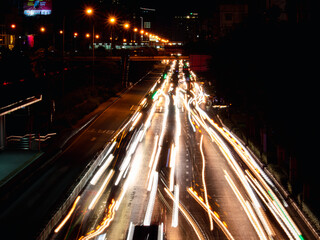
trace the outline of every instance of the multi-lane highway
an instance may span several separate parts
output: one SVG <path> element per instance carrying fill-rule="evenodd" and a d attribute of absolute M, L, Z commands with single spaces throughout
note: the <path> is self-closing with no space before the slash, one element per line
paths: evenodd
<path fill-rule="evenodd" d="M 51 239 L 148 239 L 230 239 L 316 239 L 305 224 L 278 190 L 274 184 L 255 161 L 242 143 L 226 129 L 215 123 L 203 108 L 206 98 L 204 90 L 196 80 L 196 76 L 192 75 L 188 84 L 182 70 L 183 61 L 172 61 L 164 79 L 154 84 L 146 98 L 141 99 L 132 116 L 110 141 L 104 158 L 89 184 L 77 198 L 66 217 L 57 225 L 51 235 Z M 137 234 L 142 227 L 145 237 Z M 153 238 L 152 231 L 156 232 Z"/>
<path fill-rule="evenodd" d="M 34 234 L 36 227 L 32 228 L 33 224 L 39 223 L 49 210 L 69 186 L 64 186 L 66 179 L 72 180 L 95 154 L 105 147 L 104 154 L 99 160 L 98 167 L 83 189 L 65 214 L 52 229 L 50 239 L 192 239 L 317 239 L 281 193 L 238 139 L 227 129 L 214 122 L 204 107 L 207 97 L 193 72 L 187 82 L 183 70 L 184 61 L 168 61 L 170 68 L 162 75 L 163 68 L 135 86 L 112 105 L 98 118 L 68 147 L 59 155 L 56 161 L 37 182 L 27 188 L 24 194 L 14 200 L 1 215 L 2 220 L 7 219 L 8 230 L 12 236 L 24 236 L 29 240 Z M 23 233 L 16 231 L 22 229 L 27 232 Z"/>

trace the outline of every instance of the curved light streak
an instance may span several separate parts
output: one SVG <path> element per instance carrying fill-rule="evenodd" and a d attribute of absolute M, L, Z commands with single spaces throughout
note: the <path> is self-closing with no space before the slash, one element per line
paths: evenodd
<path fill-rule="evenodd" d="M 207 192 L 207 188 L 205 178 L 205 168 L 206 162 L 205 164 L 205 159 L 203 151 L 203 134 L 201 135 L 200 144 L 200 150 L 202 158 L 202 181 L 204 189 L 205 199 L 205 203 L 207 210 L 210 223 L 210 229 L 212 232 L 213 228 L 213 223 L 212 219 L 210 215 L 210 206 L 208 200 Z"/>
<path fill-rule="evenodd" d="M 221 229 L 224 233 L 226 237 L 230 240 L 234 240 L 234 238 L 227 228 L 227 226 L 225 222 L 220 220 L 220 216 L 215 212 L 210 209 L 208 211 L 207 205 L 203 200 L 202 198 L 198 196 L 197 192 L 192 189 L 192 187 L 188 188 L 187 187 L 187 192 L 199 203 L 201 207 L 205 209 L 208 213 L 210 217 L 210 219 L 213 219 Z"/>
<path fill-rule="evenodd" d="M 207 125 L 209 124 L 223 136 L 223 138 L 229 142 L 255 176 L 257 180 L 261 185 L 265 193 L 270 196 L 272 200 L 271 204 L 275 210 L 274 212 L 278 215 L 277 220 L 282 227 L 285 226 L 284 230 L 287 234 L 289 238 L 293 238 L 297 240 L 304 239 L 300 231 L 276 195 L 273 191 L 274 190 L 280 197 L 285 206 L 288 206 L 280 193 L 272 182 L 263 171 L 245 147 L 239 142 L 235 136 L 226 129 L 218 126 L 199 106 L 199 105 L 203 100 L 204 95 L 201 88 L 198 84 L 194 83 L 194 91 L 191 92 L 194 94 L 194 105 L 195 111 L 188 108 L 186 102 L 184 101 L 186 108 L 192 115 L 195 121 L 205 129 L 213 141 L 215 141 L 233 169 L 248 193 L 253 203 L 254 208 L 270 237 L 272 237 L 272 232 L 268 227 L 267 221 L 262 213 L 262 209 L 255 196 L 254 191 L 245 176 L 242 170 L 222 140 L 214 130 Z"/>
<path fill-rule="evenodd" d="M 189 214 L 180 203 L 177 203 L 180 211 L 191 226 L 193 229 L 197 237 L 201 240 L 205 240 L 205 238 L 201 232 L 197 225 Z M 175 201 L 175 199 L 172 193 L 169 189 L 165 188 L 164 189 L 165 191 L 170 198 L 174 201 Z"/>
<path fill-rule="evenodd" d="M 80 199 L 80 196 L 78 196 L 73 204 L 72 208 L 70 210 L 66 216 L 56 229 L 53 231 L 56 233 L 58 233 L 60 230 L 65 224 L 69 219 L 74 211 L 76 206 Z"/>
<path fill-rule="evenodd" d="M 115 214 L 116 201 L 113 198 L 110 204 L 109 203 L 108 212 L 106 216 L 96 229 L 86 234 L 86 236 L 82 236 L 79 240 L 86 240 L 91 239 L 101 234 L 110 224 L 114 218 Z"/>

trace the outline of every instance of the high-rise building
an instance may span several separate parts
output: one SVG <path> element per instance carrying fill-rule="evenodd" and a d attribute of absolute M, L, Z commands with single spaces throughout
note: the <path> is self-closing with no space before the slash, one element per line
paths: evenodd
<path fill-rule="evenodd" d="M 145 29 L 147 31 L 151 31 L 153 28 L 154 30 L 155 18 L 156 10 L 154 9 L 142 7 L 140 7 L 139 10 L 140 23 L 140 27 L 141 29 Z"/>
<path fill-rule="evenodd" d="M 240 23 L 247 17 L 248 13 L 248 4 L 241 3 L 237 4 L 220 4 L 219 8 L 220 18 L 220 35 L 224 35 L 231 31 L 234 26 Z"/>
<path fill-rule="evenodd" d="M 200 36 L 200 28 L 199 15 L 200 14 L 191 12 L 191 13 L 185 15 L 175 16 L 174 15 L 173 27 L 174 31 L 172 33 L 172 39 L 173 41 L 177 41 L 190 42 L 198 40 Z"/>

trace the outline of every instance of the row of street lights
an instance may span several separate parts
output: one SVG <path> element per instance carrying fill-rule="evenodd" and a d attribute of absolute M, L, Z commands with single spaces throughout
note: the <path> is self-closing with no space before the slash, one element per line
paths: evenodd
<path fill-rule="evenodd" d="M 156 39 L 157 40 L 164 43 L 168 43 L 169 41 L 169 40 L 161 38 L 158 35 L 145 31 L 142 29 L 139 31 L 139 29 L 135 27 L 134 29 L 133 27 L 133 32 L 137 33 L 138 32 L 140 32 L 141 36 L 141 37 L 145 36 Z M 89 7 L 85 9 L 85 14 L 89 16 L 93 16 L 94 14 L 94 9 Z M 114 25 L 117 23 L 117 19 L 113 16 L 110 16 L 108 19 L 109 24 Z M 128 30 L 130 29 L 130 25 L 128 22 L 124 22 L 123 24 L 123 28 L 126 30 Z M 113 31 L 112 30 L 111 35 L 113 35 Z M 111 39 L 113 39 L 113 36 L 111 36 Z M 93 35 L 94 37 L 94 34 Z"/>
<path fill-rule="evenodd" d="M 132 28 L 132 29 L 134 33 L 140 33 L 141 39 L 143 39 L 143 37 L 153 38 L 153 39 L 163 43 L 167 43 L 170 41 L 169 40 L 162 38 L 155 34 L 151 33 L 148 32 L 143 29 L 140 30 L 136 27 Z M 108 23 L 112 26 L 111 31 L 111 48 L 113 48 L 114 30 L 114 26 L 116 25 L 117 21 L 116 17 L 114 16 L 109 16 L 108 21 Z M 95 32 L 94 26 L 94 22 L 93 20 L 92 29 L 92 48 L 94 48 L 94 43 L 95 39 L 99 39 L 101 35 L 97 34 L 95 35 L 94 30 Z M 90 7 L 87 7 L 84 12 L 85 14 L 93 19 L 94 13 L 94 9 Z M 124 30 L 129 30 L 131 26 L 129 22 L 123 22 L 125 23 L 118 24 L 123 26 Z M 43 26 L 39 26 L 39 30 L 41 33 L 45 33 L 47 29 Z M 9 27 L 14 31 L 17 27 L 15 23 L 12 23 Z M 59 33 L 64 36 L 65 32 L 64 30 L 64 26 L 63 25 L 63 30 L 60 30 Z M 91 37 L 89 33 L 86 33 L 84 37 L 89 38 Z M 73 35 L 75 38 L 78 37 L 78 33 L 76 31 Z M 125 39 L 124 42 L 126 41 Z"/>
<path fill-rule="evenodd" d="M 110 15 L 106 20 L 111 28 L 111 38 L 110 36 L 111 44 L 111 54 L 115 46 L 115 42 L 118 38 L 115 34 L 115 30 L 117 26 L 123 27 L 123 37 L 122 41 L 124 44 L 130 42 L 130 37 L 132 42 L 143 42 L 145 41 L 150 43 L 153 42 L 158 42 L 166 44 L 170 41 L 169 40 L 162 38 L 155 34 L 149 32 L 142 28 L 140 30 L 136 27 L 132 27 L 128 21 L 120 21 L 114 16 Z M 93 64 L 94 60 L 95 43 L 98 39 L 102 39 L 101 34 L 95 33 L 95 21 L 98 15 L 95 10 L 91 7 L 86 7 L 83 11 L 85 15 L 91 18 L 92 22 L 92 33 L 88 33 L 88 32 L 83 35 L 77 32 L 73 32 L 73 37 L 76 38 L 83 36 L 88 39 L 93 39 L 89 42 L 92 42 L 92 48 Z M 62 40 L 63 44 L 62 49 L 63 57 L 65 53 L 65 16 L 63 19 L 63 27 L 58 33 L 62 36 Z M 48 30 L 45 25 L 40 25 L 37 30 L 40 35 L 47 34 Z M 9 25 L 13 34 L 19 30 L 19 26 L 13 22 Z M 124 36 L 129 34 L 130 32 L 130 36 Z M 131 34 L 134 33 L 134 35 Z"/>

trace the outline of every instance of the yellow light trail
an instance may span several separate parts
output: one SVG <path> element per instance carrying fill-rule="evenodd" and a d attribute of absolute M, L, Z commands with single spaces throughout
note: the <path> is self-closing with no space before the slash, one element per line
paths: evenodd
<path fill-rule="evenodd" d="M 220 216 L 215 211 L 211 211 L 213 210 L 207 208 L 207 204 L 204 202 L 202 198 L 198 196 L 197 192 L 192 189 L 192 187 L 188 188 L 187 187 L 187 191 L 200 205 L 200 206 L 208 212 L 210 219 L 213 219 L 221 229 L 224 233 L 226 237 L 230 240 L 234 240 L 234 238 L 227 228 L 227 227 L 226 223 L 220 220 Z"/>
<path fill-rule="evenodd" d="M 282 227 L 285 226 L 284 230 L 287 234 L 289 238 L 293 238 L 297 240 L 303 239 L 300 231 L 271 188 L 272 187 L 280 196 L 287 207 L 287 204 L 270 179 L 266 175 L 247 150 L 227 129 L 219 127 L 213 120 L 209 118 L 207 114 L 199 107 L 199 103 L 201 103 L 203 94 L 201 89 L 198 84 L 194 84 L 194 91 L 191 92 L 194 94 L 194 103 L 196 111 L 192 111 L 191 108 L 186 106 L 186 109 L 192 114 L 194 119 L 206 130 L 209 135 L 218 145 L 220 149 L 239 178 L 249 195 L 260 219 L 263 222 L 267 232 L 272 236 L 272 231 L 269 231 L 267 222 L 264 216 L 261 212 L 261 208 L 258 203 L 252 189 L 238 164 L 233 158 L 230 152 L 220 138 L 211 127 L 208 127 L 207 122 L 211 124 L 214 128 L 222 134 L 223 138 L 229 142 L 244 162 L 254 174 L 257 179 L 263 187 L 265 192 L 273 199 L 272 204 L 275 209 L 278 216 L 277 220 L 281 219 L 284 225 L 279 221 L 278 221 Z M 197 116 L 198 113 L 200 117 Z"/>
<path fill-rule="evenodd" d="M 200 146 L 200 150 L 202 158 L 202 181 L 204 189 L 205 198 L 205 202 L 207 209 L 209 219 L 210 223 L 210 229 L 212 232 L 213 228 L 213 223 L 212 219 L 210 215 L 210 206 L 208 200 L 207 190 L 205 178 L 205 168 L 206 162 L 205 164 L 205 159 L 203 151 L 203 134 L 201 135 Z"/>
<path fill-rule="evenodd" d="M 108 212 L 106 216 L 96 229 L 91 231 L 86 234 L 86 236 L 82 236 L 79 240 L 84 240 L 91 239 L 101 234 L 110 224 L 114 218 L 115 214 L 115 210 L 116 202 L 113 198 L 112 200 L 108 207 Z"/>
<path fill-rule="evenodd" d="M 74 211 L 76 206 L 80 199 L 80 196 L 78 196 L 73 204 L 72 208 L 70 210 L 67 215 L 59 225 L 54 231 L 56 233 L 58 233 L 60 230 L 69 219 Z"/>
<path fill-rule="evenodd" d="M 184 216 L 185 218 L 189 223 L 193 229 L 199 240 L 205 240 L 205 238 L 201 232 L 201 231 L 195 222 L 190 215 L 184 208 L 180 203 L 177 203 L 179 209 Z M 175 201 L 175 199 L 172 193 L 169 189 L 165 188 L 164 189 L 165 191 L 170 198 L 174 201 Z"/>
<path fill-rule="evenodd" d="M 255 215 L 248 201 L 245 200 L 239 191 L 236 187 L 234 183 L 231 179 L 228 173 L 224 170 L 225 174 L 225 177 L 231 188 L 235 194 L 243 208 L 254 228 L 260 239 L 267 240 L 269 240 L 268 239 L 261 225 Z"/>

